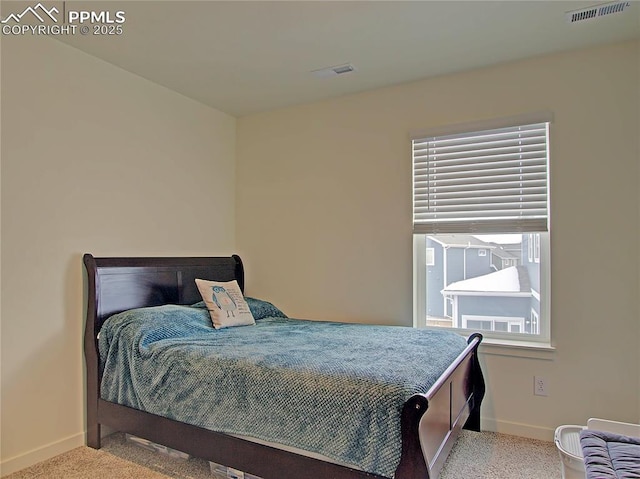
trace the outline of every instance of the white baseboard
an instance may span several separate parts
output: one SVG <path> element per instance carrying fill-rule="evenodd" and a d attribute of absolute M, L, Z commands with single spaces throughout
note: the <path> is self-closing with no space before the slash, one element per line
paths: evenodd
<path fill-rule="evenodd" d="M 500 420 L 493 418 L 481 417 L 481 429 L 485 431 L 489 431 L 541 440 L 546 441 L 553 441 L 554 439 L 555 428 L 551 428 L 543 427 L 527 424 L 518 423 Z"/>
<path fill-rule="evenodd" d="M 31 466 L 43 461 L 81 446 L 85 445 L 85 433 L 81 432 L 58 441 L 45 445 L 41 447 L 0 462 L 0 476 L 3 477 L 7 475 Z"/>

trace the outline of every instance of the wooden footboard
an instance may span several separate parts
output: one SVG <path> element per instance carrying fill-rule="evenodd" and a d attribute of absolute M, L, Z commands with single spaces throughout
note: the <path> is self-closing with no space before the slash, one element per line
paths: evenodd
<path fill-rule="evenodd" d="M 412 479 L 427 478 L 437 478 L 460 431 L 464 427 L 468 429 L 479 431 L 479 421 L 480 407 L 485 391 L 484 379 L 479 364 L 477 355 L 482 336 L 476 333 L 469 338 L 467 348 L 445 372 L 426 394 L 413 396 L 404 406 L 402 416 L 403 451 L 401 461 L 396 472 L 396 478 Z"/>
<path fill-rule="evenodd" d="M 88 298 L 84 345 L 87 377 L 87 446 L 100 449 L 100 429 L 103 425 L 147 439 L 201 458 L 230 466 L 267 479 L 296 479 L 303 477 L 322 479 L 384 479 L 379 476 L 197 427 L 106 401 L 99 397 L 101 375 L 96 337 L 102 324 L 108 316 L 129 308 L 167 304 L 191 304 L 201 299 L 192 281 L 197 276 L 223 281 L 237 279 L 242 289 L 245 282 L 241 259 L 236 256 L 220 258 L 96 258 L 87 253 L 83 258 L 87 273 Z M 479 431 L 480 407 L 484 394 L 484 382 L 478 359 L 478 347 L 482 338 L 478 333 L 469 338 L 467 347 L 426 394 L 413 396 L 404 406 L 401 419 L 402 437 L 402 456 L 395 475 L 395 479 L 436 479 L 461 427 Z"/>

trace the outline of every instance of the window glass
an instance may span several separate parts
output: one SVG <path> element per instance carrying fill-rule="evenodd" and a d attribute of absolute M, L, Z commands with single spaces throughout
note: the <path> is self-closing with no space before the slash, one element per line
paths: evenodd
<path fill-rule="evenodd" d="M 435 261 L 424 266 L 426 307 L 423 325 L 461 329 L 474 329 L 502 333 L 540 334 L 539 320 L 542 295 L 540 282 L 541 274 L 540 258 L 529 257 L 529 243 L 540 243 L 540 233 L 527 234 L 517 233 L 494 235 L 424 235 L 425 249 L 431 251 L 430 255 Z M 477 254 L 485 250 L 485 255 Z"/>

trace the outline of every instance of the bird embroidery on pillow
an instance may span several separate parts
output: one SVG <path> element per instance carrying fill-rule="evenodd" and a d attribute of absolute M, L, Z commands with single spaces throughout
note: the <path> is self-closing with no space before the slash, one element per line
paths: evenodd
<path fill-rule="evenodd" d="M 235 318 L 235 310 L 238 308 L 235 302 L 228 293 L 224 287 L 218 286 L 213 286 L 213 296 L 212 298 L 215 303 L 219 309 L 226 312 L 228 318 L 230 314 Z"/>

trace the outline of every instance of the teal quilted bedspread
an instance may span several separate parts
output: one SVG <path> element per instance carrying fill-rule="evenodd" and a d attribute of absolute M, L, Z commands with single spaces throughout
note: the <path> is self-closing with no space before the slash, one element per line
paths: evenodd
<path fill-rule="evenodd" d="M 309 321 L 272 317 L 261 319 L 255 325 L 216 330 L 212 326 L 208 311 L 197 307 L 167 305 L 128 311 L 111 317 L 105 322 L 99 337 L 100 362 L 105 369 L 100 391 L 103 399 L 215 431 L 252 437 L 321 454 L 336 462 L 391 478 L 399 462 L 401 450 L 400 416 L 403 403 L 416 393 L 425 393 L 466 346 L 465 338 L 449 332 L 397 327 Z"/>

